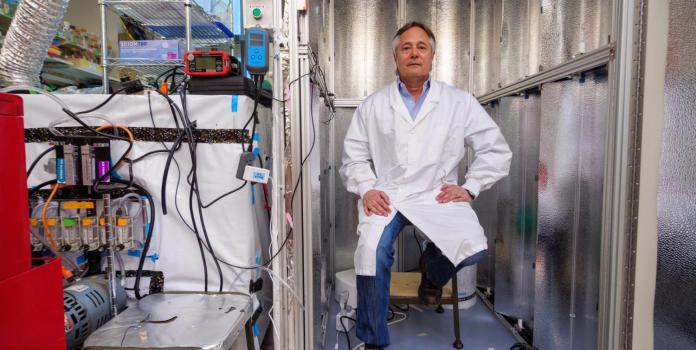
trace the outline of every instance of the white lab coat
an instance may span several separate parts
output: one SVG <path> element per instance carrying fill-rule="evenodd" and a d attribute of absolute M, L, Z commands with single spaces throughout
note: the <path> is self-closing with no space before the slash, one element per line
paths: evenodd
<path fill-rule="evenodd" d="M 444 183 L 458 184 L 458 165 L 465 155 L 467 145 L 474 150 L 474 160 L 466 176 L 464 187 L 477 196 L 480 192 L 489 188 L 498 180 L 507 175 L 512 154 L 500 130 L 473 96 L 466 92 L 441 82 L 431 80 L 430 90 L 415 119 L 411 118 L 399 92 L 396 81 L 368 97 L 356 110 L 344 142 L 343 164 L 340 173 L 348 191 L 363 196 L 368 190 L 377 189 L 386 192 L 391 201 L 391 212 L 388 217 L 364 214 L 361 199 L 358 203 L 359 219 L 357 230 L 359 240 L 354 257 L 356 275 L 375 276 L 377 245 L 384 229 L 398 210 L 440 248 L 455 266 L 466 258 L 487 248 L 487 242 L 477 217 L 469 203 L 464 202 L 440 204 L 435 199 Z"/>

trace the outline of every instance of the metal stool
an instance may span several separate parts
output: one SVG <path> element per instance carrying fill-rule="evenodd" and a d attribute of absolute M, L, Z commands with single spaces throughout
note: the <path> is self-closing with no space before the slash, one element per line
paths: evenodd
<path fill-rule="evenodd" d="M 421 303 L 418 294 L 418 289 L 420 282 L 421 272 L 393 272 L 390 287 L 390 303 L 402 304 Z M 451 304 L 453 307 L 453 319 L 455 339 L 453 347 L 457 349 L 463 348 L 463 344 L 461 340 L 460 330 L 459 307 L 459 303 L 457 281 L 456 273 L 447 285 L 443 286 L 443 293 L 441 302 L 436 311 L 443 314 L 442 304 Z"/>

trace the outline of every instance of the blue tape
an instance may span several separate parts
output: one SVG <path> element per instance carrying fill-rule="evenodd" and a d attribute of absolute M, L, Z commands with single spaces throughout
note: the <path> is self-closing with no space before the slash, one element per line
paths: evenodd
<path fill-rule="evenodd" d="M 250 186 L 251 190 L 251 195 L 252 205 L 255 205 L 255 189 L 253 185 Z"/>
<path fill-rule="evenodd" d="M 79 266 L 80 265 L 86 262 L 86 259 L 85 255 L 81 255 L 76 258 L 76 261 Z"/>
<path fill-rule="evenodd" d="M 235 112 L 235 114 L 238 110 L 238 97 L 237 95 L 233 95 L 232 97 L 231 95 L 231 112 Z"/>
<path fill-rule="evenodd" d="M 260 333 L 256 324 L 255 323 L 252 327 L 253 331 L 253 335 L 256 337 L 258 337 Z"/>
<path fill-rule="evenodd" d="M 57 158 L 56 161 L 56 179 L 58 183 L 65 183 L 65 162 L 64 158 Z"/>

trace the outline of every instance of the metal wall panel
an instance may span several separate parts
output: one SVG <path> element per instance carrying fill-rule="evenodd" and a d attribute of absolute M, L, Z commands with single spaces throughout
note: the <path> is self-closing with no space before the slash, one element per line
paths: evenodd
<path fill-rule="evenodd" d="M 499 230 L 498 227 L 497 207 L 498 197 L 498 184 L 494 184 L 491 188 L 485 191 L 481 192 L 472 205 L 479 219 L 481 225 L 487 238 L 488 252 L 485 258 L 477 264 L 477 286 L 491 290 L 495 290 L 495 270 L 496 242 Z M 498 104 L 488 104 L 483 107 L 494 121 L 498 122 Z M 463 184 L 468 166 L 468 157 L 459 166 L 459 183 Z"/>
<path fill-rule="evenodd" d="M 347 191 L 339 174 L 338 169 L 341 165 L 341 160 L 345 135 L 352 119 L 355 108 L 338 108 L 334 122 L 336 142 L 335 147 L 336 171 L 334 172 L 336 179 L 336 207 L 334 247 L 334 272 L 337 272 L 353 268 L 353 256 L 358 241 L 358 237 L 356 231 L 358 220 L 357 204 L 358 196 L 348 192 Z"/>
<path fill-rule="evenodd" d="M 599 258 L 602 222 L 605 142 L 608 115 L 607 104 L 607 85 L 606 70 L 587 74 L 584 78 L 547 84 L 543 86 L 541 97 L 541 135 L 540 140 L 538 236 L 535 282 L 536 286 L 534 313 L 534 345 L 543 349 L 591 349 L 596 347 L 597 330 Z"/>
<path fill-rule="evenodd" d="M 607 44 L 609 40 L 611 16 L 611 0 L 542 0 L 541 29 L 541 54 L 540 63 L 545 70 L 567 61 L 577 54 L 588 52 Z"/>
<path fill-rule="evenodd" d="M 475 96 L 480 96 L 499 87 L 500 51 L 500 37 L 502 14 L 502 0 L 489 0 L 487 1 L 475 1 L 474 14 L 474 36 L 473 81 L 472 90 Z"/>
<path fill-rule="evenodd" d="M 696 88 L 696 29 L 694 22 L 696 7 L 692 0 L 671 0 L 670 5 L 668 51 L 665 82 L 665 113 L 660 180 L 658 190 L 658 253 L 654 321 L 654 349 L 696 349 L 696 200 Z"/>
<path fill-rule="evenodd" d="M 330 238 L 328 225 L 324 214 L 326 207 L 328 178 L 324 174 L 323 158 L 327 155 L 316 148 L 323 146 L 327 137 L 323 134 L 328 134 L 329 130 L 328 125 L 320 121 L 328 119 L 328 110 L 320 100 L 318 89 L 312 88 L 312 116 L 314 123 L 314 138 L 315 146 L 308 160 L 311 165 L 310 177 L 320 181 L 312 181 L 311 191 L 312 201 L 312 265 L 313 302 L 314 336 L 315 348 L 322 348 L 325 339 L 322 318 L 329 314 L 331 298 L 326 291 L 331 281 L 330 270 L 330 248 L 329 244 Z"/>
<path fill-rule="evenodd" d="M 515 0 L 503 0 L 503 7 L 501 33 L 500 74 L 500 81 L 503 86 L 519 81 L 525 77 L 538 73 L 538 55 L 540 0 L 529 0 L 525 1 Z"/>
<path fill-rule="evenodd" d="M 395 79 L 395 68 L 391 45 L 393 36 L 398 28 L 398 16 L 397 1 L 347 0 L 338 0 L 334 4 L 335 76 L 335 93 L 338 98 L 358 98 L 367 96 Z"/>
<path fill-rule="evenodd" d="M 495 269 L 496 289 L 495 307 L 496 311 L 514 318 L 522 319 L 530 323 L 533 317 L 534 283 L 534 270 L 536 243 L 537 197 L 537 186 L 535 177 L 538 169 L 539 151 L 540 94 L 532 94 L 524 97 L 504 97 L 500 101 L 499 125 L 514 155 L 511 164 L 509 175 L 498 183 L 498 198 L 496 215 L 499 231 L 496 243 Z"/>
<path fill-rule="evenodd" d="M 469 54 L 470 32 L 470 2 L 454 0 L 406 0 L 405 11 L 406 15 L 405 22 L 416 20 L 424 23 L 432 29 L 437 41 L 436 53 L 432 72 L 433 78 L 466 90 L 469 90 L 469 66 L 470 58 Z"/>

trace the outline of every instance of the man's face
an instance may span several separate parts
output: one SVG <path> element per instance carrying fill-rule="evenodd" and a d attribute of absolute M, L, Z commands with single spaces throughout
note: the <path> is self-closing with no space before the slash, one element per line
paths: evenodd
<path fill-rule="evenodd" d="M 421 79 L 425 80 L 431 70 L 434 53 L 427 34 L 424 30 L 418 27 L 414 27 L 409 29 L 400 35 L 398 45 L 396 49 L 395 56 L 396 63 L 399 74 L 402 80 Z"/>

